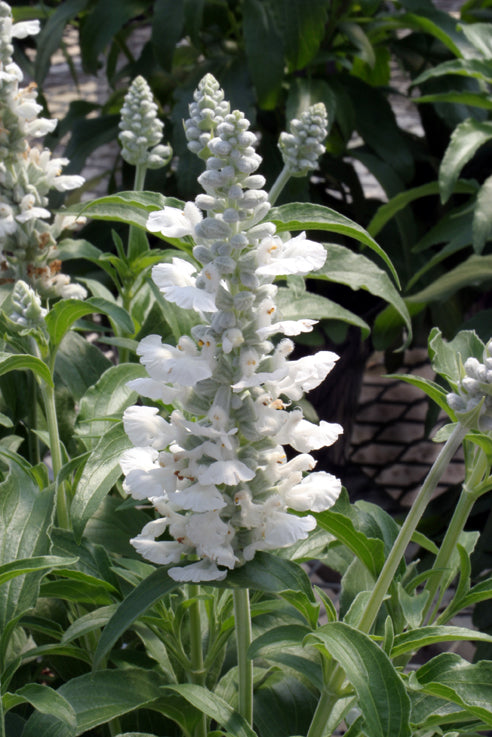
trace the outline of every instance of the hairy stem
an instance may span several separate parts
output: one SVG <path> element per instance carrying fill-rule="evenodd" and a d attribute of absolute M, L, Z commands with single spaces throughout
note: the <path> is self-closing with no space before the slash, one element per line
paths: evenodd
<path fill-rule="evenodd" d="M 291 171 L 285 164 L 273 185 L 270 191 L 269 196 L 269 201 L 272 206 L 274 205 L 280 194 L 291 177 Z"/>
<path fill-rule="evenodd" d="M 54 387 L 46 384 L 41 384 L 41 392 L 43 399 L 45 410 L 48 429 L 53 475 L 55 483 L 56 503 L 56 518 L 58 526 L 66 529 L 70 529 L 69 502 L 67 495 L 66 485 L 62 482 L 59 482 L 58 477 L 63 464 L 62 454 L 56 410 Z"/>
<path fill-rule="evenodd" d="M 191 603 L 189 608 L 190 626 L 190 652 L 191 672 L 190 677 L 192 682 L 199 685 L 204 685 L 205 679 L 205 673 L 203 665 L 203 658 L 202 639 L 199 595 L 199 586 L 195 584 L 190 584 L 188 588 L 188 593 Z M 206 737 L 207 733 L 207 717 L 203 712 L 200 719 L 195 728 L 194 737 Z"/>

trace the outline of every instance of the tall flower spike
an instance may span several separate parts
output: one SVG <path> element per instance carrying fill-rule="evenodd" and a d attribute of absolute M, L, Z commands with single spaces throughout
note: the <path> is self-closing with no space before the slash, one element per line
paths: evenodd
<path fill-rule="evenodd" d="M 29 283 L 44 297 L 83 297 L 87 294 L 83 287 L 71 283 L 69 277 L 61 273 L 61 263 L 56 256 L 56 242 L 63 229 L 76 224 L 73 217 L 69 222 L 61 216 L 50 222 L 51 214 L 47 207 L 50 190 L 65 191 L 80 187 L 84 180 L 81 176 L 62 175 L 62 167 L 68 163 L 67 159 L 51 157 L 50 151 L 30 146 L 27 139 L 43 136 L 54 130 L 58 121 L 37 117 L 42 108 L 36 101 L 36 86 L 32 83 L 21 89 L 22 72 L 13 59 L 12 38 L 24 38 L 39 31 L 39 22 L 33 21 L 13 24 L 11 10 L 7 3 L 0 1 L 0 263 L 3 280 L 14 282 L 21 279 Z"/>
<path fill-rule="evenodd" d="M 321 512 L 333 505 L 341 490 L 340 480 L 325 472 L 309 473 L 317 463 L 308 451 L 332 444 L 343 430 L 337 423 L 308 423 L 296 401 L 323 381 L 338 357 L 326 351 L 293 362 L 287 359 L 294 345 L 287 337 L 274 344 L 269 337 L 283 332 L 292 335 L 311 330 L 314 320 L 283 321 L 277 313 L 275 276 L 305 274 L 322 266 L 327 256 L 324 247 L 302 235 L 284 241 L 275 232 L 275 225 L 264 220 L 270 208 L 262 176 L 255 173 L 261 160 L 255 151 L 256 139 L 241 111 L 226 113 L 207 141 L 206 171 L 198 178 L 205 191 L 182 210 L 167 207 L 149 217 L 151 230 L 173 238 L 180 227 L 194 239 L 197 265 L 176 257 L 153 268 L 153 278 L 165 299 L 198 314 L 200 322 L 174 346 L 163 344 L 159 335 L 146 336 L 137 349 L 149 377 L 130 382 L 131 387 L 146 397 L 176 407 L 166 420 L 148 407 L 131 407 L 124 413 L 124 426 L 134 446 L 121 457 L 125 491 L 138 500 L 148 499 L 159 515 L 131 542 L 142 555 L 153 562 L 171 566 L 169 576 L 183 582 L 225 579 L 228 570 L 253 558 L 256 551 L 286 547 L 306 537 L 317 523 L 312 515 L 300 517 L 289 510 Z M 201 85 L 198 100 L 205 86 L 215 90 L 219 87 L 209 74 Z M 287 462 L 284 443 L 302 454 Z"/>
<path fill-rule="evenodd" d="M 316 169 L 319 158 L 325 151 L 323 143 L 326 137 L 328 120 L 326 109 L 323 103 L 317 103 L 302 113 L 299 119 L 293 119 L 290 123 L 290 133 L 284 132 L 280 135 L 279 145 L 285 165 L 288 169 L 291 176 L 305 176 L 309 170 Z"/>
<path fill-rule="evenodd" d="M 121 112 L 120 130 L 119 139 L 122 146 L 122 157 L 133 166 L 143 165 L 147 168 L 156 169 L 165 166 L 170 160 L 172 153 L 171 147 L 161 144 L 163 129 L 163 125 L 157 116 L 157 108 L 149 86 L 143 77 L 138 76 L 132 82 L 125 97 Z"/>

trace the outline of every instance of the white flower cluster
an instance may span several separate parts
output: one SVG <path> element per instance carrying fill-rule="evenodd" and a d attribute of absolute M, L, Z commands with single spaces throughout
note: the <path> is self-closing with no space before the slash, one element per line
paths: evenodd
<path fill-rule="evenodd" d="M 451 393 L 447 395 L 448 405 L 454 410 L 458 416 L 473 412 L 481 404 L 480 414 L 478 424 L 479 429 L 483 431 L 492 431 L 492 340 L 490 340 L 485 350 L 483 364 L 476 357 L 469 357 L 464 364 L 464 375 L 459 383 L 457 393 Z"/>
<path fill-rule="evenodd" d="M 217 126 L 230 111 L 230 105 L 224 98 L 224 93 L 219 84 L 212 74 L 205 74 L 194 93 L 194 100 L 189 107 L 190 118 L 185 123 L 185 132 L 188 142 L 188 149 L 201 158 L 206 159 L 210 156 L 208 145 L 213 136 Z"/>
<path fill-rule="evenodd" d="M 23 78 L 22 72 L 12 58 L 13 51 L 12 38 L 22 38 L 39 32 L 39 23 L 35 21 L 13 23 L 11 9 L 7 3 L 0 1 L 0 262 L 4 280 L 25 279 L 44 296 L 83 297 L 87 294 L 82 287 L 70 283 L 70 279 L 60 272 L 61 264 L 56 258 L 56 240 L 64 228 L 74 225 L 74 218 L 56 217 L 51 224 L 46 221 L 52 217 L 47 207 L 50 190 L 65 191 L 79 187 L 84 182 L 83 177 L 64 175 L 60 172 L 69 160 L 62 158 L 52 158 L 49 151 L 29 146 L 27 139 L 43 136 L 55 129 L 58 120 L 50 120 L 37 116 L 43 108 L 37 102 L 36 86 L 32 83 L 23 88 L 19 86 Z"/>
<path fill-rule="evenodd" d="M 332 506 L 341 491 L 340 480 L 323 471 L 307 474 L 317 464 L 310 451 L 332 444 L 343 430 L 339 424 L 308 422 L 296 401 L 322 382 L 337 360 L 337 355 L 327 351 L 288 361 L 295 344 L 286 336 L 274 343 L 272 335 L 292 336 L 312 330 L 314 320 L 284 320 L 277 314 L 275 277 L 293 274 L 304 275 L 322 266 L 327 256 L 323 246 L 300 235 L 282 240 L 272 223 L 263 220 L 270 207 L 262 176 L 255 173 L 261 160 L 254 150 L 256 139 L 241 111 L 228 112 L 210 133 L 206 169 L 198 180 L 205 191 L 181 210 L 169 206 L 148 216 L 148 229 L 172 238 L 192 236 L 197 266 L 178 257 L 153 267 L 153 279 L 167 301 L 196 312 L 200 322 L 174 346 L 163 343 L 159 335 L 150 335 L 139 343 L 138 354 L 149 375 L 128 384 L 146 398 L 175 407 L 166 420 L 154 406 L 132 406 L 124 412 L 124 427 L 134 447 L 123 454 L 124 489 L 137 500 L 148 500 L 159 514 L 131 542 L 144 557 L 158 564 L 188 563 L 170 568 L 169 575 L 178 581 L 204 581 L 225 579 L 227 571 L 253 558 L 256 551 L 285 547 L 305 538 L 317 523 L 312 515 L 299 516 L 289 510 L 320 512 Z M 288 460 L 284 444 L 300 454 Z"/>
<path fill-rule="evenodd" d="M 167 165 L 172 155 L 172 150 L 170 146 L 161 144 L 163 132 L 163 125 L 157 116 L 157 108 L 152 93 L 148 84 L 142 76 L 138 76 L 132 82 L 125 97 L 121 111 L 121 115 L 119 140 L 122 146 L 122 157 L 129 163 L 134 166 L 142 165 L 150 169 L 157 169 Z"/>
<path fill-rule="evenodd" d="M 328 120 L 326 109 L 323 103 L 316 103 L 301 114 L 300 119 L 293 119 L 290 124 L 290 133 L 284 132 L 280 135 L 279 146 L 285 164 L 292 176 L 305 176 L 308 171 L 317 168 L 319 157 L 326 151 L 323 142 L 326 137 Z"/>

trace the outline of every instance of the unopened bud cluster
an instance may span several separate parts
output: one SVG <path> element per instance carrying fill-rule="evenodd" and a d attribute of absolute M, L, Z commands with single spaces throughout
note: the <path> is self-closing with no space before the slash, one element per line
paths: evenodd
<path fill-rule="evenodd" d="M 47 311 L 42 307 L 39 295 L 27 284 L 23 281 L 19 279 L 14 286 L 11 297 L 12 305 L 12 309 L 9 316 L 14 323 L 20 327 L 28 330 L 33 328 L 44 327 L 44 318 Z"/>
<path fill-rule="evenodd" d="M 449 406 L 454 410 L 459 418 L 468 413 L 472 413 L 480 404 L 481 406 L 478 422 L 478 429 L 485 431 L 492 431 L 492 341 L 489 342 L 484 352 L 484 358 L 482 364 L 476 357 L 469 357 L 463 365 L 464 374 L 459 383 L 457 392 L 450 393 L 447 397 Z"/>
<path fill-rule="evenodd" d="M 285 164 L 292 176 L 305 176 L 309 170 L 317 169 L 319 157 L 326 151 L 323 143 L 327 134 L 327 126 L 328 122 L 326 109 L 323 103 L 317 103 L 302 113 L 299 119 L 293 119 L 290 124 L 290 133 L 284 132 L 280 135 L 279 146 Z"/>
<path fill-rule="evenodd" d="M 172 155 L 172 150 L 170 146 L 161 144 L 163 132 L 163 125 L 157 116 L 157 108 L 150 88 L 144 77 L 138 76 L 133 81 L 125 97 L 121 112 L 120 131 L 119 138 L 122 148 L 122 157 L 130 164 L 134 166 L 144 166 L 150 169 L 156 169 L 165 166 L 169 161 Z"/>
<path fill-rule="evenodd" d="M 210 155 L 209 142 L 213 137 L 218 125 L 230 111 L 230 105 L 224 98 L 224 93 L 216 79 L 210 74 L 206 74 L 200 82 L 194 94 L 194 102 L 189 105 L 190 118 L 184 124 L 189 151 L 206 160 Z"/>
<path fill-rule="evenodd" d="M 66 191 L 79 187 L 84 181 L 82 177 L 65 175 L 61 173 L 68 160 L 63 158 L 52 158 L 50 150 L 29 146 L 29 139 L 46 135 L 54 130 L 58 121 L 37 117 L 43 107 L 36 102 L 37 92 L 34 83 L 21 89 L 22 72 L 13 59 L 12 39 L 25 37 L 40 31 L 37 20 L 13 24 L 11 10 L 7 3 L 0 1 L 0 262 L 3 280 L 15 282 L 18 278 L 27 281 L 44 297 L 84 297 L 86 293 L 82 286 L 71 284 L 68 276 L 61 273 L 61 263 L 56 257 L 57 240 L 63 230 L 75 224 L 74 218 L 55 217 L 51 222 L 51 213 L 47 208 L 49 192 L 53 190 Z"/>
<path fill-rule="evenodd" d="M 124 411 L 124 427 L 134 447 L 124 453 L 120 463 L 125 476 L 124 489 L 136 499 L 149 501 L 157 513 L 132 542 L 138 552 L 153 562 L 171 566 L 169 576 L 182 582 L 224 579 L 228 570 L 252 559 L 257 551 L 285 547 L 305 538 L 317 523 L 313 515 L 299 516 L 291 510 L 320 512 L 332 506 L 341 490 L 340 481 L 325 471 L 310 473 L 317 463 L 309 452 L 333 443 L 343 429 L 336 423 L 306 421 L 298 402 L 306 392 L 320 385 L 338 358 L 327 350 L 289 362 L 294 345 L 289 336 L 311 331 L 315 320 L 283 320 L 277 309 L 275 277 L 306 274 L 322 267 L 326 258 L 325 247 L 300 235 L 283 239 L 277 235 L 274 224 L 264 220 L 270 207 L 262 176 L 256 173 L 261 160 L 255 150 L 256 139 L 241 111 L 230 112 L 216 81 L 209 74 L 201 83 L 190 110 L 197 129 L 201 119 L 206 136 L 196 143 L 198 155 L 207 150 L 206 168 L 198 180 L 204 191 L 182 209 L 171 207 L 150 214 L 146 228 L 169 238 L 192 238 L 194 263 L 177 257 L 153 267 L 153 280 L 167 301 L 195 312 L 199 322 L 173 346 L 162 342 L 160 335 L 147 335 L 136 350 L 149 375 L 128 384 L 158 406 L 133 406 Z M 288 461 L 284 444 L 300 453 Z"/>

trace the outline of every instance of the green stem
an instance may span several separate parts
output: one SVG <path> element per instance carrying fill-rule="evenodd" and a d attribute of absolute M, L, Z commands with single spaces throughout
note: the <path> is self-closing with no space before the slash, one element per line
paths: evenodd
<path fill-rule="evenodd" d="M 139 229 L 134 226 L 130 226 L 129 232 L 128 251 L 128 259 L 130 262 L 140 255 L 139 242 L 138 236 L 140 236 Z M 144 187 L 145 179 L 147 168 L 144 164 L 138 164 L 135 169 L 134 186 L 134 191 L 138 192 L 143 191 Z"/>
<path fill-rule="evenodd" d="M 52 463 L 53 474 L 55 482 L 56 498 L 56 518 L 58 526 L 66 529 L 70 529 L 70 519 L 68 507 L 68 502 L 65 484 L 58 481 L 58 476 L 61 470 L 63 463 L 61 446 L 56 411 L 54 387 L 43 383 L 41 385 L 41 393 L 43 398 L 47 422 Z"/>
<path fill-rule="evenodd" d="M 391 551 L 381 571 L 364 612 L 358 626 L 359 631 L 369 632 L 376 618 L 408 545 L 435 490 L 439 481 L 463 440 L 468 430 L 459 422 L 443 447 L 430 470 L 415 501 L 402 526 Z"/>
<path fill-rule="evenodd" d="M 204 686 L 205 680 L 205 673 L 203 665 L 203 658 L 202 639 L 199 594 L 199 586 L 195 584 L 190 584 L 188 588 L 188 595 L 191 603 L 189 608 L 190 626 L 190 655 L 191 669 L 190 678 L 193 683 Z M 206 715 L 202 713 L 201 718 L 195 728 L 194 737 L 207 737 L 207 720 Z"/>
<path fill-rule="evenodd" d="M 283 168 L 278 176 L 271 189 L 269 195 L 269 201 L 272 206 L 274 205 L 278 197 L 290 178 L 291 178 L 291 171 L 285 164 Z"/>
<path fill-rule="evenodd" d="M 29 414 L 28 439 L 28 445 L 29 459 L 32 465 L 36 465 L 41 461 L 39 439 L 34 429 L 38 427 L 37 415 L 38 389 L 38 385 L 34 376 L 29 373 L 28 376 L 30 399 L 28 412 Z"/>
<path fill-rule="evenodd" d="M 430 576 L 424 589 L 428 592 L 428 598 L 423 611 L 422 622 L 426 619 L 429 614 L 428 621 L 433 621 L 436 616 L 442 597 L 442 592 L 436 600 L 436 597 L 441 588 L 446 575 L 450 560 L 476 499 L 481 495 L 482 484 L 481 483 L 488 472 L 489 466 L 486 454 L 477 446 L 472 458 L 466 463 L 466 467 L 472 469 L 469 474 L 465 473 L 465 480 L 461 494 L 433 565 Z"/>
<path fill-rule="evenodd" d="M 326 734 L 332 734 L 343 717 L 343 711 L 336 708 L 340 701 L 341 691 L 345 681 L 345 673 L 339 664 L 335 663 L 333 669 L 321 695 L 308 731 L 306 737 L 321 737 Z"/>
<path fill-rule="evenodd" d="M 248 656 L 248 649 L 251 643 L 252 637 L 249 593 L 248 589 L 235 589 L 233 593 L 234 601 L 235 626 L 239 682 L 239 712 L 251 727 L 253 723 L 253 662 Z"/>

